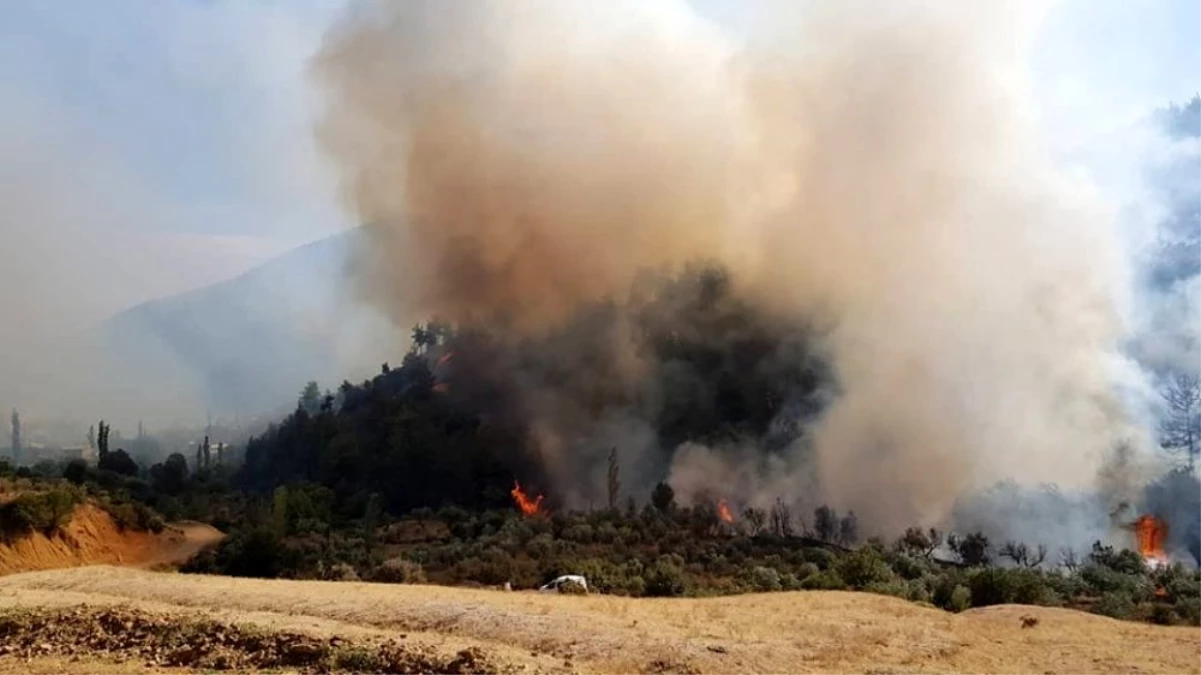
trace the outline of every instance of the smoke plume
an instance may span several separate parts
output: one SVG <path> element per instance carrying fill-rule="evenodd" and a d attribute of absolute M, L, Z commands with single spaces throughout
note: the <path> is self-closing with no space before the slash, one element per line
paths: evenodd
<path fill-rule="evenodd" d="M 1039 138 L 1025 111 L 1023 61 L 1040 8 L 1032 4 L 831 2 L 764 4 L 748 39 L 737 41 L 681 3 L 607 2 L 357 2 L 330 34 L 314 68 L 330 99 L 319 137 L 343 174 L 343 198 L 370 226 L 359 277 L 364 293 L 401 323 L 433 315 L 458 325 L 487 326 L 492 346 L 472 367 L 453 360 L 450 392 L 503 382 L 510 413 L 522 417 L 556 491 L 567 500 L 592 500 L 602 488 L 600 460 L 615 446 L 625 469 L 651 484 L 666 476 L 684 501 L 709 493 L 725 494 L 735 505 L 766 505 L 779 498 L 807 509 L 822 501 L 856 512 L 865 528 L 886 533 L 914 524 L 946 524 L 960 495 L 1004 479 L 1102 491 L 1113 500 L 1132 500 L 1146 441 L 1127 404 L 1146 395 L 1143 376 L 1119 351 L 1128 318 L 1128 274 L 1113 215 L 1095 192 L 1059 172 L 1041 156 Z"/>

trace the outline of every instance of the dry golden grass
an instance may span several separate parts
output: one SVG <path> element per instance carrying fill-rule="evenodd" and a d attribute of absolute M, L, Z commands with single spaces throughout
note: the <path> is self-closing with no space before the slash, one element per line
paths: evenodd
<path fill-rule="evenodd" d="M 709 599 L 630 599 L 595 595 L 584 597 L 437 587 L 336 582 L 257 580 L 158 573 L 111 567 L 87 567 L 0 577 L 0 606 L 122 603 L 150 611 L 188 609 L 224 618 L 322 634 L 397 633 L 452 649 L 475 645 L 538 671 L 629 672 L 692 670 L 703 672 L 878 672 L 1201 673 L 1201 630 L 1124 622 L 1068 610 L 1019 606 L 990 607 L 955 615 L 888 597 L 848 592 L 773 593 Z M 1041 621 L 1034 628 L 1021 628 L 1023 615 L 1034 615 Z"/>

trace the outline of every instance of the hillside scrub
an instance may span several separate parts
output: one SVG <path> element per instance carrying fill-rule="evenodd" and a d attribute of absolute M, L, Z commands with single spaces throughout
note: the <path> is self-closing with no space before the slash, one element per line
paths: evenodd
<path fill-rule="evenodd" d="M 35 531 L 50 536 L 61 530 L 69 521 L 77 506 L 87 503 L 93 504 L 107 513 L 120 530 L 160 533 L 165 527 L 164 519 L 147 505 L 131 497 L 127 492 L 120 490 L 110 491 L 94 483 L 77 484 L 74 480 L 60 480 L 53 478 L 9 478 L 0 478 L 0 490 L 16 495 L 0 506 L 0 536 L 11 542 Z"/>
<path fill-rule="evenodd" d="M 533 589 L 563 574 L 583 574 L 593 592 L 636 597 L 694 597 L 794 590 L 855 590 L 895 596 L 957 612 L 973 607 L 1013 603 L 1076 608 L 1120 618 L 1197 626 L 1201 599 L 1201 573 L 1178 564 L 1151 570 L 1138 558 L 1098 544 L 1077 569 L 974 566 L 913 553 L 904 538 L 890 545 L 875 540 L 852 550 L 806 537 L 751 536 L 725 524 L 698 535 L 692 526 L 693 510 L 678 508 L 668 515 L 650 507 L 633 514 L 617 511 L 574 512 L 528 518 L 505 511 L 467 512 L 453 508 L 382 522 L 370 533 L 360 520 L 332 527 L 311 519 L 289 520 L 284 537 L 259 528 L 244 536 L 233 536 L 187 564 L 183 571 L 220 574 L 307 579 L 344 578 L 399 583 L 428 582 L 436 584 L 498 587 L 507 582 L 517 589 Z"/>
<path fill-rule="evenodd" d="M 71 513 L 80 500 L 79 496 L 75 491 L 67 489 L 52 489 L 44 491 L 23 493 L 0 507 L 0 531 L 6 539 L 14 539 L 35 531 L 50 535 L 65 525 Z"/>

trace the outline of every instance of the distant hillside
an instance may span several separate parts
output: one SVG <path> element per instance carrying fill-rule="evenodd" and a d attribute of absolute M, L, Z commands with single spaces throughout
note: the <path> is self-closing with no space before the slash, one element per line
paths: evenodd
<path fill-rule="evenodd" d="M 146 302 L 113 317 L 106 325 L 106 342 L 127 385 L 163 391 L 166 396 L 187 387 L 214 415 L 252 415 L 290 407 L 305 381 L 314 379 L 331 386 L 367 367 L 376 368 L 386 357 L 382 339 L 370 340 L 384 332 L 384 322 L 350 301 L 345 272 L 361 233 L 356 229 L 296 248 L 234 279 L 186 293 Z"/>

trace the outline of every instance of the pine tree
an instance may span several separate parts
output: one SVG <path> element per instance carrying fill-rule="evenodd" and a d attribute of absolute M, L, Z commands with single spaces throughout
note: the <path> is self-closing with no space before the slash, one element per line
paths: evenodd
<path fill-rule="evenodd" d="M 206 470 L 211 467 L 211 457 L 209 436 L 205 435 L 202 446 L 203 454 L 203 465 Z"/>
<path fill-rule="evenodd" d="M 97 444 L 98 454 L 98 458 L 102 459 L 106 457 L 108 453 L 109 443 L 110 426 L 102 420 L 98 424 Z"/>

